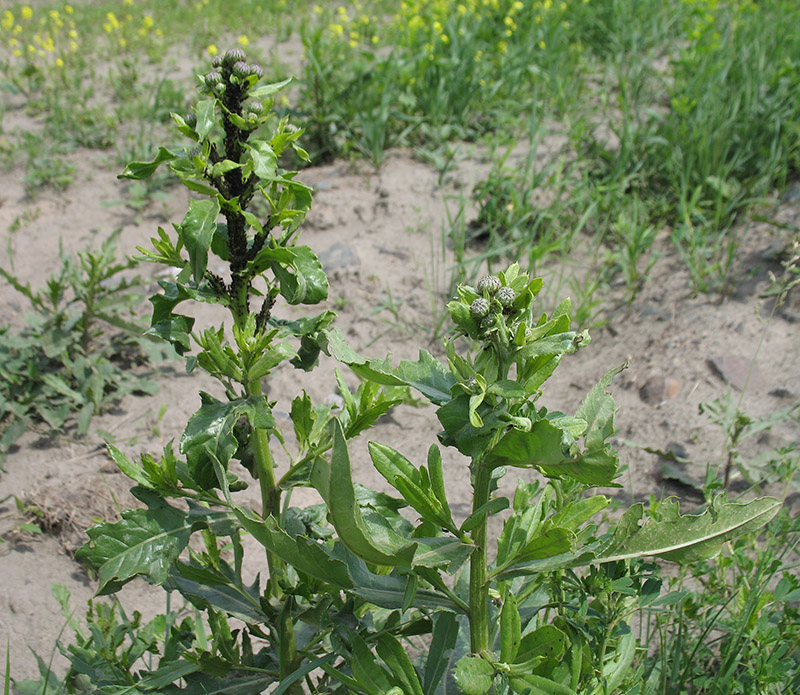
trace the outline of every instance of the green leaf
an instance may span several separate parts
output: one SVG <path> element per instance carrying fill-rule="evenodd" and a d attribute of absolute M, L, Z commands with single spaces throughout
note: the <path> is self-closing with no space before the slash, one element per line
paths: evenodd
<path fill-rule="evenodd" d="M 327 276 L 318 258 L 309 247 L 301 246 L 287 248 L 283 247 L 262 249 L 257 256 L 254 262 L 256 268 L 266 265 L 272 269 L 279 282 L 280 292 L 289 304 L 315 304 L 327 298 L 328 288 Z"/>
<path fill-rule="evenodd" d="M 356 499 L 353 486 L 349 455 L 341 423 L 335 418 L 332 422 L 333 447 L 330 462 L 320 456 L 314 463 L 310 480 L 328 506 L 331 521 L 344 544 L 356 555 L 375 564 L 392 566 L 399 565 L 410 566 L 417 545 L 397 535 L 382 518 L 372 513 L 368 521 L 362 514 Z"/>
<path fill-rule="evenodd" d="M 158 669 L 147 674 L 138 684 L 143 690 L 152 690 L 165 688 L 173 682 L 201 669 L 200 663 L 178 659 L 164 664 L 160 664 Z"/>
<path fill-rule="evenodd" d="M 570 452 L 564 442 L 564 432 L 547 420 L 540 420 L 533 423 L 531 430 L 527 432 L 515 429 L 509 430 L 492 450 L 489 458 L 493 465 L 503 465 L 519 467 L 536 467 L 549 477 L 569 477 L 587 485 L 598 486 L 606 486 L 613 482 L 617 468 L 617 458 L 604 450 L 586 452 L 575 455 Z"/>
<path fill-rule="evenodd" d="M 246 622 L 260 624 L 268 620 L 261 607 L 258 577 L 252 586 L 248 587 L 239 582 L 230 568 L 225 563 L 221 564 L 220 569 L 179 562 L 174 565 L 165 587 L 169 590 L 177 590 L 197 607 L 203 609 L 213 607 Z"/>
<path fill-rule="evenodd" d="M 110 455 L 121 471 L 121 472 L 141 486 L 150 487 L 151 485 L 150 481 L 143 471 L 142 467 L 133 463 L 118 449 L 109 443 L 106 443 L 106 447 Z"/>
<path fill-rule="evenodd" d="M 291 77 L 279 82 L 261 86 L 250 91 L 248 95 L 251 99 L 263 101 L 266 98 L 277 92 L 291 82 L 292 78 Z"/>
<path fill-rule="evenodd" d="M 178 156 L 164 147 L 159 147 L 156 157 L 152 162 L 132 162 L 128 164 L 118 178 L 126 178 L 138 180 L 144 179 L 150 177 L 162 163 L 174 160 Z"/>
<path fill-rule="evenodd" d="M 408 576 L 377 574 L 369 571 L 364 561 L 353 554 L 342 544 L 337 544 L 334 549 L 334 556 L 346 562 L 353 585 L 351 592 L 363 599 L 378 606 L 394 610 L 402 610 L 408 592 L 408 585 L 411 580 Z M 429 590 L 417 589 L 412 606 L 419 608 L 437 611 L 441 610 L 454 612 L 458 610 L 456 604 L 444 594 Z"/>
<path fill-rule="evenodd" d="M 220 211 L 219 204 L 215 198 L 209 200 L 191 201 L 187 213 L 178 229 L 180 237 L 189 255 L 191 267 L 195 282 L 199 284 L 202 280 L 207 267 L 209 248 L 217 228 L 217 219 Z"/>
<path fill-rule="evenodd" d="M 513 692 L 522 695 L 577 695 L 577 693 L 569 687 L 546 678 L 535 674 L 525 674 L 510 678 L 510 684 Z"/>
<path fill-rule="evenodd" d="M 111 593 L 138 574 L 149 577 L 155 584 L 163 584 L 167 579 L 172 565 L 186 546 L 192 531 L 192 523 L 187 513 L 177 509 L 154 497 L 150 502 L 150 508 L 146 510 L 129 510 L 122 512 L 122 518 L 119 522 L 98 524 L 87 530 L 90 540 L 77 551 L 76 558 L 99 572 L 98 596 Z"/>
<path fill-rule="evenodd" d="M 404 694 L 411 695 L 424 695 L 418 674 L 405 650 L 394 636 L 384 632 L 379 638 L 376 651 L 389 668 L 392 674 L 401 685 Z"/>
<path fill-rule="evenodd" d="M 466 695 L 484 695 L 491 689 L 494 678 L 495 672 L 494 668 L 491 663 L 480 657 L 471 657 L 467 656 L 462 658 L 457 662 L 454 677 L 457 684 Z"/>
<path fill-rule="evenodd" d="M 256 176 L 263 180 L 268 180 L 274 177 L 277 169 L 277 158 L 275 153 L 268 143 L 261 141 L 257 141 L 248 147 L 253 164 L 253 171 Z"/>
<path fill-rule="evenodd" d="M 242 524 L 262 546 L 273 552 L 299 571 L 327 584 L 331 584 L 349 590 L 353 585 L 347 565 L 341 560 L 334 558 L 328 548 L 312 539 L 302 536 L 291 537 L 280 527 L 273 516 L 263 520 L 257 517 L 253 513 L 235 505 L 233 511 Z"/>
<path fill-rule="evenodd" d="M 439 612 L 434 618 L 434 625 L 428 654 L 425 664 L 423 687 L 424 695 L 435 695 L 441 680 L 449 666 L 450 655 L 457 642 L 459 627 L 458 619 L 455 614 L 447 612 Z"/>
<path fill-rule="evenodd" d="M 509 591 L 504 600 L 500 615 L 500 632 L 501 644 L 500 661 L 508 663 L 514 661 L 520 647 L 521 633 L 521 620 L 515 596 Z"/>
<path fill-rule="evenodd" d="M 420 472 L 404 457 L 400 453 L 388 446 L 374 442 L 369 442 L 369 449 L 370 456 L 376 468 L 381 474 L 425 520 L 454 531 L 457 527 L 449 514 L 449 509 L 446 513 L 438 498 L 434 495 L 427 475 L 423 477 Z"/>
<path fill-rule="evenodd" d="M 610 562 L 648 556 L 657 556 L 680 563 L 689 563 L 710 558 L 719 553 L 723 544 L 729 540 L 756 530 L 771 520 L 781 508 L 781 502 L 771 497 L 759 498 L 745 503 L 727 502 L 720 496 L 713 501 L 709 509 L 698 515 L 680 515 L 678 500 L 670 498 L 660 504 L 656 516 L 648 517 L 640 526 L 634 522 L 642 516 L 642 504 L 635 505 L 626 513 L 627 521 L 623 534 L 618 532 L 611 546 L 597 558 L 597 562 Z"/>
<path fill-rule="evenodd" d="M 389 358 L 382 360 L 370 360 L 359 355 L 351 348 L 337 327 L 326 331 L 328 353 L 338 361 L 348 365 L 354 372 L 363 378 L 386 386 L 409 386 L 416 389 L 437 406 L 448 402 L 451 398 L 450 389 L 457 383 L 455 378 L 446 367 L 425 350 L 419 350 L 419 361 L 413 362 L 403 360 L 396 368 L 392 368 Z"/>
<path fill-rule="evenodd" d="M 274 428 L 275 424 L 264 396 L 253 396 L 225 402 L 217 400 L 207 394 L 200 392 L 203 403 L 200 409 L 192 415 L 180 440 L 180 452 L 186 455 L 188 467 L 194 481 L 201 489 L 207 490 L 218 487 L 219 483 L 209 451 L 225 467 L 239 447 L 239 443 L 234 433 L 234 428 L 241 417 L 246 417 L 252 426 L 268 429 Z"/>
<path fill-rule="evenodd" d="M 416 567 L 426 567 L 433 568 L 444 567 L 448 573 L 453 573 L 466 562 L 472 552 L 475 548 L 455 538 L 446 537 L 416 538 L 417 548 L 413 558 L 412 565 Z"/>
<path fill-rule="evenodd" d="M 198 100 L 195 109 L 197 117 L 196 132 L 201 140 L 206 138 L 214 125 L 215 117 L 215 113 L 216 99 L 212 98 Z"/>
<path fill-rule="evenodd" d="M 197 679 L 187 677 L 187 685 L 179 691 L 180 695 L 260 695 L 268 690 L 270 685 L 274 684 L 277 680 L 275 676 L 261 673 L 248 673 L 244 675 L 240 672 L 232 672 L 224 677 L 212 678 L 205 674 L 198 674 Z"/>
<path fill-rule="evenodd" d="M 614 434 L 614 422 L 615 404 L 612 396 L 606 392 L 614 377 L 627 367 L 629 363 L 625 363 L 609 371 L 589 392 L 576 413 L 576 417 L 585 420 L 587 424 L 585 432 L 585 444 L 587 449 L 598 449 L 603 447 L 607 439 Z"/>
<path fill-rule="evenodd" d="M 568 640 L 564 632 L 551 625 L 546 625 L 526 634 L 521 638 L 515 662 L 519 664 L 529 665 L 533 661 L 539 658 L 553 660 L 560 659 L 566 648 Z"/>

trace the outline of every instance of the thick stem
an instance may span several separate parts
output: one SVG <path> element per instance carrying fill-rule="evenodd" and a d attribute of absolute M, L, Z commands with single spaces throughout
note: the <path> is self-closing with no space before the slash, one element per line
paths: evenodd
<path fill-rule="evenodd" d="M 479 654 L 489 649 L 490 622 L 489 617 L 489 586 L 487 574 L 487 536 L 488 514 L 485 514 L 478 526 L 473 530 L 472 538 L 475 548 L 470 555 L 470 579 L 469 602 L 470 641 L 472 653 Z M 475 462 L 475 475 L 473 501 L 473 514 L 489 502 L 492 468 L 483 461 L 479 460 Z"/>
<path fill-rule="evenodd" d="M 262 500 L 262 516 L 265 518 L 271 515 L 277 517 L 280 513 L 280 489 L 276 482 L 274 464 L 270 450 L 268 433 L 263 429 L 255 428 L 252 435 L 253 436 L 255 460 Z M 283 570 L 284 564 L 282 560 L 267 550 L 267 558 L 270 578 L 268 588 L 271 595 L 276 596 L 280 594 L 276 580 L 279 573 Z M 246 384 L 246 391 L 248 396 L 259 396 L 263 394 L 260 379 L 253 379 Z"/>

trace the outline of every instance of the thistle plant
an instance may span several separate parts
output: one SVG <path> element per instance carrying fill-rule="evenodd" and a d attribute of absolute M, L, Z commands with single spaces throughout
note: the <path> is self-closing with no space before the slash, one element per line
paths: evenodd
<path fill-rule="evenodd" d="M 177 454 L 168 446 L 160 460 L 145 455 L 136 463 L 112 446 L 108 448 L 147 509 L 125 511 L 120 522 L 96 525 L 78 556 L 98 573 L 100 595 L 111 593 L 137 575 L 182 595 L 196 610 L 194 617 L 160 616 L 147 625 L 95 610 L 88 617 L 95 628 L 64 650 L 72 664 L 65 689 L 112 691 L 190 693 L 336 693 L 436 695 L 454 681 L 464 693 L 613 693 L 635 681 L 636 644 L 628 619 L 661 589 L 656 566 L 647 556 L 686 562 L 714 555 L 728 539 L 759 527 L 774 515 L 779 503 L 767 497 L 739 505 L 717 498 L 699 515 L 681 516 L 674 500 L 648 510 L 636 503 L 603 532 L 594 520 L 611 502 L 593 488 L 614 486 L 620 462 L 610 445 L 615 408 L 607 389 L 620 367 L 608 372 L 572 416 L 537 405 L 544 385 L 565 356 L 589 344 L 589 334 L 571 331 L 568 299 L 550 315 L 534 312 L 542 280 L 529 278 L 516 264 L 471 286 L 460 286 L 448 309 L 453 328 L 441 362 L 423 349 L 415 362 L 360 357 L 332 325 L 332 312 L 291 320 L 278 317 L 279 303 L 315 305 L 327 296 L 327 279 L 312 249 L 298 245 L 299 227 L 311 204 L 311 190 L 278 164 L 289 149 L 304 157 L 297 129 L 270 113 L 271 97 L 283 84 L 256 86 L 261 71 L 232 49 L 200 80 L 201 98 L 191 114 L 173 119 L 194 145 L 183 152 L 161 148 L 153 162 L 130 164 L 122 175 L 141 179 L 166 162 L 189 189 L 200 194 L 172 236 L 161 229 L 144 258 L 176 268 L 176 280 L 161 281 L 162 292 L 151 298 L 154 308 L 150 333 L 170 341 L 191 367 L 205 370 L 224 385 L 224 401 L 202 393 L 200 409 L 188 421 Z M 396 498 L 354 484 L 348 442 L 413 389 L 433 403 L 442 431 L 418 466 L 400 452 L 377 442 L 368 443 L 373 464 L 400 496 Z M 323 350 L 363 379 L 355 393 L 336 375 L 344 406 L 337 413 L 301 392 L 289 407 L 296 445 L 280 429 L 261 384 L 280 363 L 311 370 Z M 448 498 L 441 446 L 455 448 L 472 480 L 472 513 L 457 522 Z M 220 304 L 231 313 L 230 339 L 221 327 L 194 331 L 193 319 L 174 310 L 187 300 Z M 538 472 L 537 482 L 520 482 L 510 500 L 498 485 L 508 467 Z M 289 506 L 288 491 L 297 486 L 315 487 L 325 503 L 302 509 Z M 258 482 L 262 506 L 257 513 L 238 501 L 245 471 Z M 428 641 L 422 657 L 412 658 L 407 641 L 418 636 Z M 245 533 L 262 545 L 267 557 L 245 554 Z M 244 582 L 243 567 L 266 569 L 265 581 Z M 505 512 L 502 533 L 490 539 L 490 518 Z M 229 264 L 222 276 L 209 270 L 211 256 Z M 276 466 L 275 446 L 287 453 L 285 468 Z"/>

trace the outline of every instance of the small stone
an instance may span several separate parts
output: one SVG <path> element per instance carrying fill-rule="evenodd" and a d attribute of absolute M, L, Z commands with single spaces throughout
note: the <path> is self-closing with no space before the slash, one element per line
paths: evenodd
<path fill-rule="evenodd" d="M 640 389 L 639 394 L 641 399 L 645 402 L 651 405 L 659 406 L 674 398 L 680 390 L 681 383 L 674 378 L 658 375 L 650 378 Z"/>
<path fill-rule="evenodd" d="M 794 202 L 800 199 L 800 183 L 795 182 L 787 188 L 787 190 L 782 194 L 780 198 L 781 202 L 788 203 Z"/>
<path fill-rule="evenodd" d="M 707 362 L 712 371 L 727 383 L 740 390 L 744 390 L 746 386 L 752 389 L 761 390 L 765 388 L 765 380 L 761 372 L 751 359 L 731 354 L 709 358 Z"/>
<path fill-rule="evenodd" d="M 798 398 L 800 394 L 797 390 L 784 387 L 778 387 L 769 391 L 768 394 L 771 396 L 779 398 L 790 398 L 794 399 Z"/>
<path fill-rule="evenodd" d="M 352 249 L 343 242 L 335 242 L 329 249 L 319 254 L 319 259 L 326 273 L 347 268 L 358 266 L 360 262 L 358 257 Z"/>

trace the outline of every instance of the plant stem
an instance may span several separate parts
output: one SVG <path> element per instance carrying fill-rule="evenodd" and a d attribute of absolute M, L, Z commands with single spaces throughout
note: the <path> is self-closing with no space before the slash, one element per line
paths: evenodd
<path fill-rule="evenodd" d="M 470 643 L 472 653 L 479 654 L 489 649 L 489 585 L 487 575 L 487 536 L 488 512 L 471 534 L 475 548 L 470 555 L 470 578 L 469 601 Z M 480 459 L 475 462 L 475 475 L 473 499 L 473 514 L 489 502 L 492 468 Z"/>
<path fill-rule="evenodd" d="M 266 430 L 254 427 L 253 436 L 256 466 L 262 501 L 262 516 L 265 518 L 271 515 L 277 517 L 280 512 L 280 489 L 276 483 L 274 465 L 269 444 L 269 438 Z M 266 551 L 270 578 L 268 587 L 271 594 L 276 596 L 280 594 L 276 581 L 277 573 L 283 569 L 284 565 L 283 561 L 268 550 Z M 261 396 L 263 393 L 260 379 L 254 379 L 247 382 L 246 391 L 248 396 Z"/>

